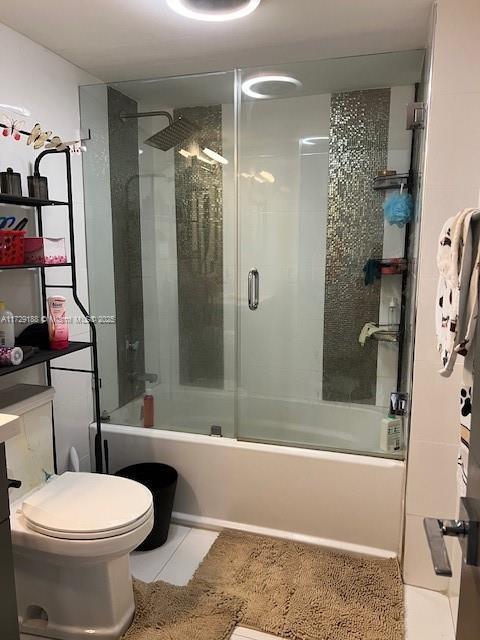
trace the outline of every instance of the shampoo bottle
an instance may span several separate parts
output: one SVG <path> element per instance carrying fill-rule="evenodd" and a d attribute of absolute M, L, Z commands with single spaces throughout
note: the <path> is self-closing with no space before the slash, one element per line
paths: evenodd
<path fill-rule="evenodd" d="M 401 417 L 395 416 L 390 416 L 381 420 L 381 424 L 380 445 L 380 449 L 384 451 L 393 453 L 401 450 L 403 445 L 403 422 Z"/>
<path fill-rule="evenodd" d="M 154 397 L 151 388 L 147 388 L 144 396 L 143 403 L 143 426 L 149 428 L 154 427 Z"/>
<path fill-rule="evenodd" d="M 52 296 L 48 298 L 48 323 L 50 347 L 54 350 L 59 350 L 67 348 L 69 344 L 69 336 L 68 325 L 66 316 L 65 299 L 63 296 Z"/>
<path fill-rule="evenodd" d="M 398 302 L 396 298 L 392 297 L 389 304 L 389 318 L 388 322 L 391 329 L 398 328 L 399 321 L 398 312 Z"/>
<path fill-rule="evenodd" d="M 12 312 L 5 309 L 5 303 L 2 301 L 0 301 L 0 347 L 7 348 L 13 348 L 15 345 L 14 322 L 14 316 Z"/>

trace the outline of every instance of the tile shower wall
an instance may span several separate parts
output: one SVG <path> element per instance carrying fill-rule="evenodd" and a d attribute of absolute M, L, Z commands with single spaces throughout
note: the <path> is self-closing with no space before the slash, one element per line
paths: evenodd
<path fill-rule="evenodd" d="M 146 370 L 158 375 L 156 421 L 159 426 L 204 432 L 208 432 L 210 425 L 217 422 L 222 425 L 224 435 L 233 435 L 233 410 L 235 330 L 234 298 L 235 278 L 235 210 L 233 129 L 233 105 L 226 104 L 221 106 L 222 136 L 220 149 L 229 162 L 220 172 L 222 200 L 221 219 L 217 231 L 216 251 L 223 250 L 219 261 L 213 260 L 216 292 L 216 304 L 223 305 L 222 337 L 218 339 L 219 350 L 208 356 L 220 372 L 219 358 L 223 358 L 223 380 L 218 378 L 212 382 L 219 387 L 214 389 L 210 383 L 213 394 L 205 393 L 204 388 L 182 381 L 180 375 L 181 340 L 179 330 L 177 235 L 175 160 L 178 150 L 160 151 L 144 144 L 146 139 L 167 124 L 163 117 L 144 118 L 139 123 L 139 152 L 144 310 L 146 350 L 145 357 Z M 198 163 L 189 178 L 185 172 L 182 186 L 191 194 L 194 190 L 194 184 L 187 183 L 198 175 Z M 157 110 L 164 105 L 144 101 L 139 104 L 139 111 Z M 188 289 L 184 292 L 183 313 L 188 313 Z M 185 142 L 186 148 L 196 151 L 195 140 Z M 183 278 L 188 277 L 190 267 L 185 259 Z M 135 409 L 133 419 L 138 422 L 140 412 Z M 214 247 L 210 246 L 210 258 L 215 258 Z M 192 302 L 204 304 L 200 297 Z M 190 228 L 191 236 L 195 231 L 193 223 Z M 197 277 L 202 277 L 202 271 L 197 271 Z M 223 232 L 218 242 L 219 229 Z M 209 144 L 216 145 L 214 137 Z M 205 378 L 206 367 L 201 375 Z"/>
<path fill-rule="evenodd" d="M 223 309 L 224 305 L 223 288 L 223 191 L 222 164 L 211 162 L 207 157 L 204 163 L 197 157 L 185 157 L 176 152 L 175 157 L 175 185 L 178 275 L 178 303 L 180 384 L 224 389 Z M 203 107 L 192 107 L 174 110 L 174 118 L 185 117 L 201 128 L 186 144 L 186 149 L 191 152 L 211 148 L 221 155 L 223 151 L 222 144 L 222 105 Z"/>
<path fill-rule="evenodd" d="M 119 403 L 121 407 L 144 391 L 144 384 L 140 378 L 145 373 L 142 268 L 139 187 L 138 144 L 138 121 L 134 119 L 122 121 L 121 112 L 137 113 L 137 102 L 109 86 L 107 96 L 108 104 L 109 147 L 114 271 Z"/>
<path fill-rule="evenodd" d="M 145 144 L 145 140 L 164 127 L 167 123 L 164 117 L 139 119 L 138 135 L 139 161 L 139 184 L 141 215 L 141 230 L 145 347 L 145 368 L 146 372 L 157 376 L 158 388 L 163 390 L 163 401 L 156 406 L 156 421 L 159 426 L 168 427 L 175 423 L 170 401 L 171 393 L 178 385 L 179 373 L 178 330 L 178 300 L 174 160 L 174 150 L 164 152 Z M 142 102 L 138 106 L 140 111 L 145 112 L 159 109 L 159 105 Z M 140 420 L 139 412 L 135 419 Z"/>
<path fill-rule="evenodd" d="M 390 101 L 390 88 L 332 94 L 331 109 L 326 274 L 325 290 L 323 396 L 324 400 L 376 404 L 377 370 L 377 343 L 369 340 L 363 348 L 358 341 L 360 330 L 368 322 L 379 322 L 380 283 L 376 282 L 368 288 L 364 286 L 362 268 L 367 259 L 383 255 L 383 233 L 384 227 L 382 205 L 383 194 L 372 190 L 372 181 L 378 170 L 387 166 Z"/>

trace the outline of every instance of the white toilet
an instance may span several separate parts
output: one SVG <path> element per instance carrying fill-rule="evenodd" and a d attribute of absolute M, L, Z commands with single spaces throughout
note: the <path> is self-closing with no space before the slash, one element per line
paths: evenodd
<path fill-rule="evenodd" d="M 18 609 L 21 632 L 51 639 L 78 640 L 90 637 L 103 640 L 118 640 L 131 623 L 135 611 L 128 554 L 145 539 L 153 525 L 153 505 L 151 492 L 138 482 L 115 476 L 68 472 L 52 478 L 45 485 L 26 496 L 11 517 Z"/>

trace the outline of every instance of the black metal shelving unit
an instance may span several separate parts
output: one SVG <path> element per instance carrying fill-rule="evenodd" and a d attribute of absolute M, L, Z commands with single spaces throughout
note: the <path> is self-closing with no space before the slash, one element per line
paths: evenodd
<path fill-rule="evenodd" d="M 68 348 L 61 350 L 40 350 L 20 365 L 0 368 L 0 376 L 11 374 L 30 367 L 45 364 L 47 382 L 50 386 L 52 382 L 52 370 L 87 373 L 92 375 L 94 395 L 94 414 L 96 426 L 95 449 L 95 470 L 98 474 L 103 472 L 103 460 L 100 407 L 100 382 L 98 366 L 97 332 L 95 323 L 79 298 L 77 285 L 72 183 L 70 150 L 58 151 L 54 149 L 47 149 L 40 153 L 35 161 L 34 171 L 40 173 L 40 166 L 44 157 L 48 155 L 64 156 L 65 160 L 67 191 L 67 201 L 48 200 L 4 194 L 0 194 L 0 204 L 31 207 L 35 209 L 37 216 L 37 227 L 39 236 L 43 236 L 43 208 L 52 206 L 67 207 L 68 211 L 70 258 L 70 262 L 51 265 L 37 265 L 27 264 L 11 266 L 0 266 L 0 270 L 21 269 L 35 269 L 39 271 L 40 275 L 42 306 L 43 315 L 47 317 L 47 292 L 48 288 L 57 289 L 67 289 L 71 290 L 74 301 L 89 325 L 91 338 L 89 342 L 70 342 Z M 86 349 L 91 349 L 92 357 L 92 369 L 83 369 L 52 366 L 51 362 L 56 359 Z M 56 267 L 69 268 L 71 273 L 71 284 L 57 285 L 49 285 L 46 281 L 46 269 Z M 52 418 L 53 430 L 52 434 L 54 451 L 55 471 L 57 471 L 55 436 L 55 422 Z"/>

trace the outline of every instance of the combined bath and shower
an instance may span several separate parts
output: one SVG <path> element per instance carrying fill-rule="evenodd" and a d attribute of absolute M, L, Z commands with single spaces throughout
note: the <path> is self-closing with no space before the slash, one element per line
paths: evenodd
<path fill-rule="evenodd" d="M 182 116 L 174 119 L 170 113 L 166 111 L 152 111 L 150 112 L 128 113 L 122 112 L 120 115 L 121 120 L 134 119 L 145 117 L 158 116 L 163 116 L 167 118 L 169 122 L 168 126 L 154 134 L 145 141 L 145 143 L 155 148 L 167 151 L 182 143 L 192 135 L 201 129 L 197 124 Z"/>

